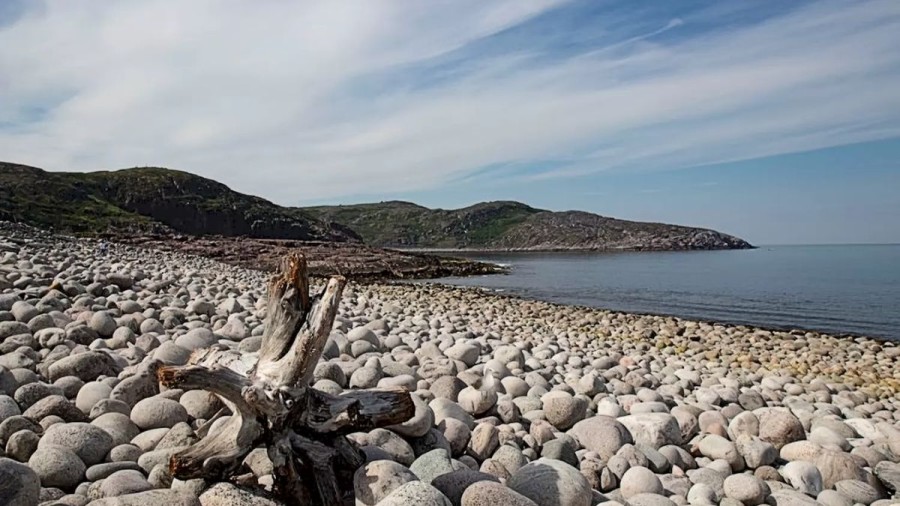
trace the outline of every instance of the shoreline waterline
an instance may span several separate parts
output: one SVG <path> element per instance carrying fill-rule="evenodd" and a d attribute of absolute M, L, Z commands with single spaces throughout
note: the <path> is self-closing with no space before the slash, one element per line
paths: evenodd
<path fill-rule="evenodd" d="M 458 286 L 478 286 L 535 299 L 639 314 L 670 315 L 683 318 L 786 330 L 812 330 L 836 335 L 877 337 L 881 339 L 900 340 L 900 245 L 868 245 L 864 246 L 795 246 L 762 248 L 755 250 L 696 252 L 655 252 L 651 254 L 607 254 L 533 253 L 477 254 L 465 257 L 510 266 L 506 276 L 451 277 L 428 280 Z"/>
<path fill-rule="evenodd" d="M 386 282 L 374 282 L 361 284 L 361 286 L 401 285 L 422 285 L 450 291 L 459 290 L 469 291 L 493 297 L 505 298 L 525 302 L 540 303 L 563 308 L 572 308 L 585 311 L 592 311 L 622 316 L 639 318 L 644 317 L 671 318 L 679 321 L 731 328 L 743 328 L 747 330 L 756 330 L 800 336 L 806 334 L 818 334 L 826 337 L 855 340 L 860 339 L 893 344 L 899 340 L 888 337 L 850 333 L 838 333 L 820 329 L 789 326 L 763 325 L 744 322 L 715 320 L 664 313 L 625 311 L 611 308 L 561 302 L 535 298 L 507 291 L 472 285 L 456 285 L 435 280 L 391 280 Z"/>

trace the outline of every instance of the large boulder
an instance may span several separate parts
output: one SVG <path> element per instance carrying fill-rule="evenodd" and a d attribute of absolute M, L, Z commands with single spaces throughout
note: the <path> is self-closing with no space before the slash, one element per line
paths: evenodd
<path fill-rule="evenodd" d="M 250 490 L 236 486 L 230 483 L 220 482 L 209 488 L 200 495 L 200 503 L 203 506 L 280 506 L 281 503 L 271 498 L 265 496 L 255 490 Z"/>
<path fill-rule="evenodd" d="M 377 460 L 368 463 L 358 469 L 354 476 L 354 489 L 356 496 L 357 504 L 373 506 L 386 497 L 397 488 L 406 483 L 419 480 L 415 474 L 403 465 L 387 460 Z"/>
<path fill-rule="evenodd" d="M 786 444 L 801 440 L 805 438 L 805 432 L 800 421 L 791 411 L 786 408 L 774 408 L 763 408 L 757 409 L 754 413 L 759 420 L 759 435 L 760 439 L 770 442 L 779 450 Z"/>
<path fill-rule="evenodd" d="M 43 487 L 52 487 L 66 489 L 74 488 L 84 478 L 86 467 L 79 457 L 73 451 L 60 447 L 51 446 L 49 447 L 39 448 L 32 454 L 28 464 L 39 476 Z"/>
<path fill-rule="evenodd" d="M 537 506 L 537 503 L 502 484 L 490 481 L 480 481 L 469 486 L 462 495 L 461 502 L 461 506 Z"/>
<path fill-rule="evenodd" d="M 397 488 L 386 497 L 378 502 L 378 506 L 406 506 L 410 505 L 421 506 L 452 506 L 447 497 L 434 487 L 420 481 L 413 481 L 404 484 Z"/>
<path fill-rule="evenodd" d="M 38 504 L 41 486 L 40 479 L 36 472 L 27 466 L 11 459 L 0 457 L 0 504 L 8 506 L 31 506 Z"/>
<path fill-rule="evenodd" d="M 102 461 L 114 446 L 113 437 L 101 428 L 87 423 L 57 423 L 47 429 L 44 435 L 40 440 L 38 447 L 58 446 L 71 450 L 89 467 Z"/>
<path fill-rule="evenodd" d="M 177 490 L 169 489 L 157 489 L 147 491 L 119 496 L 100 499 L 91 502 L 90 506 L 149 506 L 153 505 L 176 506 L 212 506 L 219 503 L 208 502 L 204 504 L 198 497 L 181 492 Z M 246 504 L 242 506 L 265 506 L 264 503 L 256 503 Z"/>
<path fill-rule="evenodd" d="M 528 498 L 541 506 L 590 506 L 592 498 L 592 490 L 586 478 L 576 469 L 561 461 L 542 458 L 528 464 L 519 469 L 508 481 L 508 486 L 518 493 Z"/>
<path fill-rule="evenodd" d="M 616 454 L 623 445 L 630 444 L 634 442 L 631 434 L 625 426 L 616 419 L 608 416 L 598 415 L 578 422 L 568 431 L 578 442 L 582 447 L 590 451 L 596 452 L 605 460 Z"/>
<path fill-rule="evenodd" d="M 641 413 L 618 418 L 619 422 L 626 427 L 634 440 L 635 444 L 647 446 L 657 450 L 665 445 L 680 445 L 682 441 L 681 429 L 675 417 L 667 413 Z"/>
<path fill-rule="evenodd" d="M 121 370 L 112 358 L 105 353 L 97 351 L 88 351 L 65 357 L 51 364 L 48 369 L 49 379 L 53 381 L 66 376 L 75 376 L 85 382 L 94 381 L 101 375 L 110 376 L 117 376 Z"/>
<path fill-rule="evenodd" d="M 562 431 L 567 430 L 576 423 L 584 419 L 588 404 L 586 398 L 582 397 L 575 397 L 567 392 L 559 391 L 550 391 L 541 398 L 544 412 L 546 418 L 553 426 Z"/>

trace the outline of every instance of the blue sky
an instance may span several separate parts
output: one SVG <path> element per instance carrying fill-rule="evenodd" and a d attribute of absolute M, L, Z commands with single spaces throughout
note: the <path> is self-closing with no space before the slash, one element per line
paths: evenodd
<path fill-rule="evenodd" d="M 0 1 L 0 158 L 54 170 L 80 171 L 154 165 L 188 170 L 288 206 L 402 199 L 451 209 L 484 200 L 520 200 L 549 210 L 581 209 L 611 216 L 713 227 L 761 244 L 792 243 L 900 242 L 900 29 L 900 3 L 893 0 L 752 1 L 504 0 L 295 2 L 126 0 Z"/>

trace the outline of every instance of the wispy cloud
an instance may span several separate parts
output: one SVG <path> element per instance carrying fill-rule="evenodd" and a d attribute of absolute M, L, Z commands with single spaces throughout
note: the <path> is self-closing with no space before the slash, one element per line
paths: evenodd
<path fill-rule="evenodd" d="M 571 31 L 552 26 L 553 17 L 571 10 L 574 20 L 589 3 L 555 1 L 350 2 L 128 1 L 48 1 L 0 29 L 0 157 L 60 170 L 89 170 L 151 164 L 191 170 L 285 203 L 352 194 L 419 190 L 468 177 L 560 178 L 607 170 L 669 169 L 799 151 L 900 135 L 900 3 L 893 0 L 821 1 L 756 17 L 725 10 L 655 14 L 654 26 L 647 26 L 648 13 L 606 3 L 610 10 L 591 8 Z"/>

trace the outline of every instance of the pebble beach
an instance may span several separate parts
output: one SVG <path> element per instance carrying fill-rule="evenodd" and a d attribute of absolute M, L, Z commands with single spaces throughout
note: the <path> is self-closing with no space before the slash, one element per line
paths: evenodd
<path fill-rule="evenodd" d="M 351 389 L 404 388 L 412 392 L 416 415 L 400 425 L 350 435 L 367 457 L 354 478 L 353 501 L 358 505 L 478 506 L 701 505 L 900 505 L 900 346 L 893 342 L 798 331 L 789 332 L 567 306 L 497 295 L 482 290 L 426 284 L 350 284 L 315 375 L 315 388 L 335 394 Z M 228 415 L 219 399 L 205 392 L 167 389 L 156 382 L 155 367 L 186 364 L 194 350 L 221 345 L 250 355 L 259 349 L 264 328 L 267 273 L 186 254 L 61 236 L 0 221 L 0 506 L 279 505 L 270 494 L 272 465 L 263 447 L 248 454 L 242 466 L 255 484 L 173 479 L 168 473 L 168 458 L 220 427 Z"/>

